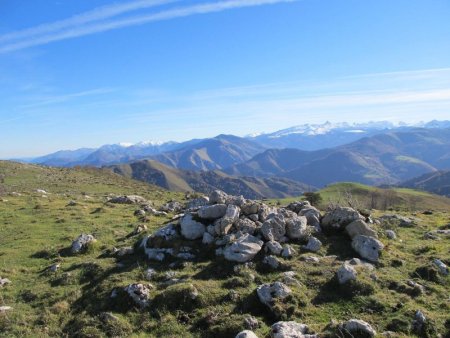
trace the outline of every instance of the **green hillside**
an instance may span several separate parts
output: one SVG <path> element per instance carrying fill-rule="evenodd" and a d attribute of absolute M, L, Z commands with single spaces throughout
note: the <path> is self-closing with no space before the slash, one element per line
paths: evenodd
<path fill-rule="evenodd" d="M 109 195 L 136 194 L 143 196 L 156 208 L 172 199 L 185 203 L 184 194 L 173 193 L 102 170 L 92 169 L 57 169 L 0 161 L 1 188 L 0 201 L 0 277 L 9 279 L 12 283 L 0 288 L 0 306 L 11 306 L 12 310 L 0 314 L 0 337 L 188 337 L 210 338 L 233 337 L 245 328 L 244 319 L 251 315 L 260 323 L 253 331 L 261 338 L 270 336 L 270 325 L 279 320 L 294 320 L 305 324 L 325 338 L 338 337 L 335 323 L 355 318 L 367 321 L 380 333 L 389 330 L 397 332 L 397 337 L 416 337 L 408 329 L 418 308 L 427 315 L 427 337 L 435 337 L 439 333 L 445 334 L 450 320 L 448 298 L 450 286 L 448 277 L 418 275 L 414 272 L 423 267 L 432 272 L 430 261 L 438 257 L 449 265 L 448 238 L 438 240 L 424 239 L 424 233 L 445 227 L 450 222 L 449 213 L 441 211 L 428 215 L 416 214 L 417 226 L 406 228 L 385 224 L 374 226 L 380 238 L 386 245 L 380 263 L 375 267 L 376 278 L 361 275 L 354 289 L 344 289 L 335 284 L 334 276 L 343 261 L 356 257 L 345 234 L 328 235 L 316 234 L 324 246 L 316 253 L 305 252 L 300 241 L 290 243 L 296 252 L 292 259 L 279 258 L 283 265 L 278 271 L 263 267 L 260 256 L 250 265 L 236 264 L 214 256 L 214 249 L 186 240 L 178 244 L 201 248 L 205 252 L 191 262 L 174 259 L 161 262 L 147 260 L 141 252 L 121 257 L 113 254 L 113 249 L 137 245 L 143 235 L 131 235 L 136 226 L 145 223 L 150 234 L 174 216 L 148 216 L 145 220 L 133 215 L 137 205 L 107 203 Z M 288 304 L 281 304 L 281 317 L 277 317 L 258 301 L 255 290 L 258 285 L 279 280 L 285 271 L 294 271 L 298 283 L 290 286 L 293 292 Z M 153 284 L 149 309 L 139 309 L 125 298 L 111 299 L 112 290 L 126 286 L 131 283 Z M 97 241 L 85 254 L 69 255 L 67 249 L 78 235 L 83 232 L 93 234 Z M 414 280 L 427 288 L 423 294 L 411 296 L 404 286 L 407 280 Z M 387 228 L 395 230 L 400 241 L 388 240 L 384 234 Z M 155 275 L 150 283 L 146 278 L 147 268 L 155 268 Z M 61 266 L 56 273 L 47 269 L 57 262 Z M 335 194 L 330 188 L 322 192 L 326 198 Z M 305 261 L 308 256 L 318 257 L 319 263 Z M 174 276 L 180 281 L 173 285 L 166 281 Z M 198 293 L 194 302 L 191 292 L 193 287 Z M 361 195 L 366 191 L 364 186 L 349 185 L 361 188 Z M 374 217 L 381 216 L 383 212 L 375 211 Z M 411 212 L 402 212 L 403 216 L 411 216 Z M 43 188 L 47 193 L 35 191 Z"/>

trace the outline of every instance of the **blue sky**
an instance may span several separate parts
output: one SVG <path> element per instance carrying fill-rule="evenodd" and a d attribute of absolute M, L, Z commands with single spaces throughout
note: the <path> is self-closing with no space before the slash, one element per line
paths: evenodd
<path fill-rule="evenodd" d="M 382 120 L 414 122 L 422 120 L 450 119 L 450 2 L 446 0 L 310 0 L 296 1 L 268 0 L 214 0 L 192 1 L 148 0 L 108 1 L 92 0 L 38 0 L 28 1 L 2 0 L 0 4 L 0 119 L 1 132 L 0 158 L 33 156 L 58 150 L 97 146 L 110 143 L 152 140 L 183 140 L 226 133 L 241 135 L 256 132 L 271 131 L 305 123 Z"/>

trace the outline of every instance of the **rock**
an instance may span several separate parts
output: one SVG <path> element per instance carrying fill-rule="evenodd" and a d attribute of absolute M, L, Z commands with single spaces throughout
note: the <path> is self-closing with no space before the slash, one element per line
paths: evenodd
<path fill-rule="evenodd" d="M 272 214 L 263 224 L 261 228 L 261 232 L 266 240 L 273 241 L 279 241 L 283 238 L 286 233 L 285 223 L 283 215 L 277 214 Z"/>
<path fill-rule="evenodd" d="M 397 237 L 396 233 L 392 230 L 386 230 L 385 233 L 387 238 L 392 239 L 390 240 L 395 240 Z"/>
<path fill-rule="evenodd" d="M 73 200 L 69 201 L 69 202 L 66 206 L 68 207 L 77 206 L 77 202 Z"/>
<path fill-rule="evenodd" d="M 3 287 L 9 284 L 11 284 L 11 281 L 10 280 L 6 278 L 1 278 L 0 276 L 0 287 Z"/>
<path fill-rule="evenodd" d="M 176 201 L 171 201 L 167 203 L 160 207 L 160 211 L 171 213 L 175 212 L 176 213 L 181 211 L 182 209 L 183 211 L 183 206 L 180 202 Z"/>
<path fill-rule="evenodd" d="M 272 269 L 278 269 L 281 263 L 280 262 L 275 256 L 269 255 L 270 256 L 265 256 L 262 262 L 265 264 L 269 265 Z"/>
<path fill-rule="evenodd" d="M 169 255 L 173 255 L 173 249 L 169 248 L 150 248 L 144 247 L 145 253 L 150 260 L 163 261 L 166 257 L 167 253 Z"/>
<path fill-rule="evenodd" d="M 53 272 L 57 272 L 59 270 L 60 266 L 60 264 L 58 263 L 56 263 L 52 265 L 48 268 L 49 270 L 49 271 Z"/>
<path fill-rule="evenodd" d="M 259 221 L 259 217 L 258 214 L 250 214 L 252 215 L 248 215 L 248 219 L 249 219 L 254 222 L 255 222 L 255 223 Z"/>
<path fill-rule="evenodd" d="M 274 212 L 274 209 L 264 204 L 261 204 L 258 213 L 258 217 L 260 222 L 262 222 L 266 221 L 266 220 L 270 214 Z"/>
<path fill-rule="evenodd" d="M 36 189 L 36 191 L 35 189 L 36 193 L 43 194 L 44 195 L 48 193 L 44 190 L 42 189 Z"/>
<path fill-rule="evenodd" d="M 449 270 L 446 264 L 444 264 L 441 260 L 437 259 L 435 259 L 434 258 L 433 263 L 438 269 L 441 275 L 447 276 L 449 274 Z"/>
<path fill-rule="evenodd" d="M 367 270 L 371 271 L 375 269 L 375 267 L 371 264 L 363 261 L 358 258 L 353 258 L 344 262 L 347 264 L 353 266 L 361 267 L 366 269 Z"/>
<path fill-rule="evenodd" d="M 321 260 L 317 257 L 313 256 L 302 256 L 301 255 L 300 260 L 302 260 L 309 263 L 319 263 L 320 261 Z"/>
<path fill-rule="evenodd" d="M 150 302 L 150 286 L 139 283 L 134 283 L 136 284 L 131 284 L 126 287 L 125 290 L 135 303 L 142 308 L 149 306 Z"/>
<path fill-rule="evenodd" d="M 339 207 L 339 206 L 327 212 L 324 216 L 321 223 L 323 228 L 327 230 L 341 230 L 346 226 L 354 221 L 359 220 L 359 219 L 364 220 L 364 217 L 360 215 L 357 211 L 349 207 Z"/>
<path fill-rule="evenodd" d="M 123 204 L 143 204 L 147 203 L 147 201 L 144 197 L 136 195 L 124 195 L 122 196 L 117 196 L 109 199 L 108 202 L 112 203 Z"/>
<path fill-rule="evenodd" d="M 360 235 L 364 235 L 364 236 L 377 238 L 377 233 L 372 229 L 362 220 L 359 219 L 354 221 L 345 227 L 345 229 L 348 235 L 353 239 L 355 236 Z"/>
<path fill-rule="evenodd" d="M 210 233 L 206 232 L 203 234 L 202 243 L 208 245 L 213 243 L 214 242 L 214 238 Z"/>
<path fill-rule="evenodd" d="M 134 254 L 134 250 L 133 247 L 129 246 L 125 247 L 123 247 L 119 248 L 116 254 L 118 257 L 122 257 L 127 255 L 131 255 Z"/>
<path fill-rule="evenodd" d="M 172 241 L 180 237 L 179 236 L 177 229 L 177 225 L 171 223 L 159 229 L 154 233 L 150 236 L 149 241 L 151 243 L 153 238 L 161 239 L 166 242 Z M 158 242 L 160 241 L 159 239 Z"/>
<path fill-rule="evenodd" d="M 416 225 L 416 223 L 413 219 L 406 217 L 394 214 L 390 215 L 384 215 L 380 217 L 381 222 L 396 223 L 401 227 L 412 227 Z"/>
<path fill-rule="evenodd" d="M 283 283 L 287 285 L 301 285 L 301 283 L 295 278 L 296 274 L 294 271 L 287 271 L 283 273 Z"/>
<path fill-rule="evenodd" d="M 146 212 L 144 210 L 140 209 L 139 209 L 134 212 L 134 216 L 140 217 L 144 217 L 146 214 Z"/>
<path fill-rule="evenodd" d="M 257 287 L 257 294 L 260 301 L 271 309 L 274 304 L 275 299 L 282 300 L 289 296 L 292 292 L 290 288 L 284 284 L 280 282 L 275 282 L 271 284 L 264 284 Z"/>
<path fill-rule="evenodd" d="M 319 251 L 322 245 L 322 242 L 316 238 L 314 237 L 310 237 L 306 246 L 302 247 L 306 250 L 310 251 L 315 252 Z"/>
<path fill-rule="evenodd" d="M 421 310 L 417 310 L 415 314 L 414 319 L 412 325 L 413 327 L 413 331 L 417 333 L 421 333 L 423 331 L 424 325 L 425 325 L 427 321 L 426 317 Z"/>
<path fill-rule="evenodd" d="M 235 223 L 235 227 L 237 231 L 239 231 L 243 233 L 248 233 L 253 235 L 255 232 L 257 228 L 257 226 L 254 221 L 251 220 L 247 218 L 241 218 Z"/>
<path fill-rule="evenodd" d="M 237 334 L 235 338 L 258 338 L 254 332 L 249 330 L 244 330 Z"/>
<path fill-rule="evenodd" d="M 296 254 L 296 252 L 293 248 L 292 246 L 288 245 L 284 245 L 283 249 L 281 253 L 281 256 L 285 258 L 290 258 Z"/>
<path fill-rule="evenodd" d="M 295 217 L 286 219 L 285 223 L 286 231 L 286 235 L 291 239 L 300 239 L 305 238 L 308 236 L 307 225 L 307 218 L 304 216 L 293 216 Z"/>
<path fill-rule="evenodd" d="M 206 226 L 201 223 L 194 220 L 191 214 L 186 214 L 181 220 L 180 224 L 181 226 L 181 233 L 186 239 L 193 240 L 197 239 L 202 238 L 206 230 Z"/>
<path fill-rule="evenodd" d="M 119 318 L 112 313 L 110 312 L 101 312 L 99 316 L 102 321 L 106 323 L 111 322 L 118 322 L 119 320 Z"/>
<path fill-rule="evenodd" d="M 137 227 L 133 230 L 132 235 L 136 235 L 141 233 L 142 232 L 147 230 L 147 226 L 145 224 L 141 224 L 137 226 L 135 226 Z"/>
<path fill-rule="evenodd" d="M 349 321 L 345 322 L 341 325 L 341 329 L 347 332 L 356 337 L 358 337 L 361 335 L 372 337 L 376 336 L 376 332 L 371 326 L 371 325 L 364 321 L 356 319 L 350 319 Z"/>
<path fill-rule="evenodd" d="M 259 322 L 257 318 L 249 315 L 244 318 L 244 324 L 245 328 L 250 330 L 254 330 L 259 327 Z"/>
<path fill-rule="evenodd" d="M 88 234 L 82 234 L 78 237 L 72 242 L 71 249 L 72 254 L 76 254 L 79 253 L 84 250 L 92 243 L 96 242 L 96 240 L 92 235 Z"/>
<path fill-rule="evenodd" d="M 254 215 L 252 214 L 257 214 L 260 208 L 260 204 L 256 202 L 251 201 L 246 203 L 241 206 L 242 213 L 247 216 Z"/>
<path fill-rule="evenodd" d="M 196 209 L 200 207 L 208 205 L 210 201 L 209 202 L 209 197 L 205 196 L 201 196 L 201 197 L 196 198 L 189 201 L 186 207 L 188 208 L 186 209 Z"/>
<path fill-rule="evenodd" d="M 225 204 L 228 197 L 228 196 L 225 192 L 218 190 L 216 190 L 212 192 L 209 197 L 209 203 L 212 204 Z"/>
<path fill-rule="evenodd" d="M 344 265 L 340 267 L 336 273 L 336 274 L 339 284 L 344 284 L 351 280 L 356 280 L 357 276 L 357 272 L 356 271 L 353 267 L 349 265 L 344 263 Z"/>
<path fill-rule="evenodd" d="M 283 248 L 279 242 L 275 241 L 269 241 L 267 242 L 266 243 L 264 247 L 265 251 L 266 252 L 276 255 L 280 255 L 283 249 Z"/>
<path fill-rule="evenodd" d="M 148 281 L 153 280 L 153 279 L 156 274 L 157 273 L 155 269 L 151 268 L 148 268 L 145 272 L 145 277 Z"/>
<path fill-rule="evenodd" d="M 0 314 L 3 314 L 7 312 L 7 311 L 11 311 L 13 308 L 9 306 L 0 306 Z"/>
<path fill-rule="evenodd" d="M 225 259 L 231 261 L 242 262 L 246 262 L 254 258 L 258 252 L 262 249 L 263 242 L 257 238 L 251 235 L 247 234 L 243 234 L 233 243 L 225 248 L 223 252 Z"/>
<path fill-rule="evenodd" d="M 227 205 L 223 204 L 216 204 L 214 205 L 204 206 L 199 209 L 198 212 L 198 216 L 203 219 L 209 219 L 211 220 L 218 219 L 224 216 L 227 210 Z"/>
<path fill-rule="evenodd" d="M 352 243 L 352 247 L 355 251 L 359 253 L 360 256 L 372 262 L 378 262 L 380 255 L 380 253 L 384 246 L 380 241 L 374 238 L 361 235 L 358 235 L 353 238 Z"/>
<path fill-rule="evenodd" d="M 226 209 L 225 215 L 214 223 L 215 229 L 217 235 L 226 235 L 231 228 L 234 222 L 236 222 L 239 218 L 240 208 L 235 205 L 230 204 Z"/>
<path fill-rule="evenodd" d="M 300 216 L 305 216 L 307 219 L 307 224 L 314 227 L 319 230 L 320 230 L 320 216 L 321 218 L 320 212 L 318 209 L 312 206 L 306 206 L 302 208 L 298 214 Z"/>
<path fill-rule="evenodd" d="M 270 335 L 273 338 L 316 338 L 319 337 L 315 334 L 309 334 L 309 329 L 306 325 L 292 321 L 281 321 L 272 325 Z"/>
<path fill-rule="evenodd" d="M 241 195 L 242 196 L 228 196 L 225 203 L 228 205 L 232 204 L 233 205 L 240 207 L 244 205 L 247 202 L 245 198 Z"/>

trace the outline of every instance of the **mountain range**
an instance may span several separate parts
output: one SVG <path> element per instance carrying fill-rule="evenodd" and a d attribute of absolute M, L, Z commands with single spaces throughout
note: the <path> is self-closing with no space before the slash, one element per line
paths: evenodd
<path fill-rule="evenodd" d="M 401 187 L 423 190 L 437 194 L 446 196 L 450 197 L 450 169 L 445 171 L 437 171 L 425 174 L 415 178 L 409 180 L 400 184 Z"/>
<path fill-rule="evenodd" d="M 242 195 L 248 198 L 282 198 L 292 196 L 299 196 L 304 192 L 313 189 L 304 184 L 284 178 L 272 177 L 263 178 L 247 177 L 236 177 L 228 175 L 218 170 L 202 171 L 192 171 L 177 169 L 153 160 L 143 160 L 126 164 L 120 164 L 107 167 L 110 170 L 120 175 L 149 183 L 165 188 L 172 191 L 191 192 L 195 191 L 209 194 L 214 190 L 219 189 L 231 194 Z"/>

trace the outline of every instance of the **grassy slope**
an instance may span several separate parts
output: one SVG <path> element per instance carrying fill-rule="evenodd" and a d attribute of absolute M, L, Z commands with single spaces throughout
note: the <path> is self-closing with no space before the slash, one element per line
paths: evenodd
<path fill-rule="evenodd" d="M 178 277 L 184 277 L 198 289 L 200 294 L 198 302 L 194 305 L 182 298 L 182 290 L 187 284 L 165 287 L 159 280 L 167 269 L 167 263 L 146 262 L 139 253 L 123 260 L 124 268 L 117 268 L 115 258 L 100 255 L 106 249 L 134 244 L 136 239 L 126 237 L 138 222 L 133 213 L 135 206 L 104 204 L 104 196 L 108 193 L 135 193 L 145 196 L 158 205 L 172 198 L 182 199 L 180 195 L 157 190 L 147 185 L 96 171 L 54 169 L 15 165 L 0 161 L 0 172 L 7 175 L 5 186 L 8 191 L 22 192 L 23 196 L 3 196 L 0 208 L 0 276 L 9 278 L 14 283 L 0 290 L 0 305 L 10 305 L 15 309 L 0 318 L 1 336 L 26 337 L 65 336 L 101 337 L 106 335 L 142 337 L 232 337 L 243 328 L 242 320 L 247 313 L 256 316 L 262 324 L 256 331 L 259 337 L 266 337 L 271 324 L 276 321 L 257 300 L 254 291 L 260 283 L 280 279 L 280 272 L 268 272 L 258 266 L 249 270 L 255 277 L 255 281 L 233 274 L 233 264 L 216 259 L 210 261 L 207 257 L 187 264 L 175 270 Z M 437 283 L 413 278 L 424 284 L 429 290 L 426 295 L 414 298 L 388 289 L 390 281 L 404 282 L 418 266 L 428 265 L 431 259 L 437 257 L 449 262 L 448 240 L 434 241 L 423 239 L 423 233 L 450 222 L 449 214 L 442 212 L 436 212 L 431 216 L 419 215 L 419 226 L 412 228 L 394 228 L 402 241 L 390 241 L 382 236 L 382 241 L 387 245 L 380 265 L 376 272 L 379 279 L 375 282 L 362 275 L 361 279 L 375 288 L 372 294 L 347 297 L 330 281 L 342 260 L 354 257 L 349 241 L 345 236 L 320 237 L 324 244 L 318 256 L 337 255 L 338 261 L 324 257 L 319 265 L 302 262 L 297 258 L 284 261 L 288 269 L 295 270 L 302 285 L 293 287 L 295 305 L 289 319 L 301 321 L 320 333 L 332 319 L 341 321 L 354 317 L 368 321 L 381 333 L 395 317 L 410 323 L 415 310 L 420 309 L 434 322 L 439 332 L 444 332 L 444 323 L 449 317 L 448 293 L 450 289 L 448 278 Z M 116 304 L 108 298 L 112 289 L 133 282 L 146 282 L 143 273 L 149 265 L 159 271 L 151 294 L 155 297 L 149 311 L 140 311 Z M 80 256 L 57 257 L 58 250 L 68 246 L 73 238 L 83 231 L 94 233 L 100 242 L 92 251 Z M 98 315 L 103 311 L 111 311 L 120 318 L 118 322 L 104 323 Z M 61 271 L 55 274 L 43 273 L 43 269 L 56 261 L 62 261 Z M 153 217 L 148 224 L 150 230 L 159 227 L 166 219 Z M 37 188 L 47 189 L 51 193 L 46 199 L 33 192 Z M 59 280 L 66 271 L 73 275 L 63 286 Z M 239 293 L 237 302 L 229 298 L 230 288 Z M 391 267 L 393 259 L 405 261 L 403 266 Z M 66 206 L 71 199 L 79 203 L 71 207 Z M 81 192 L 87 192 L 91 198 L 86 199 Z M 301 252 L 299 242 L 293 246 Z M 383 228 L 377 227 L 380 236 Z"/>

